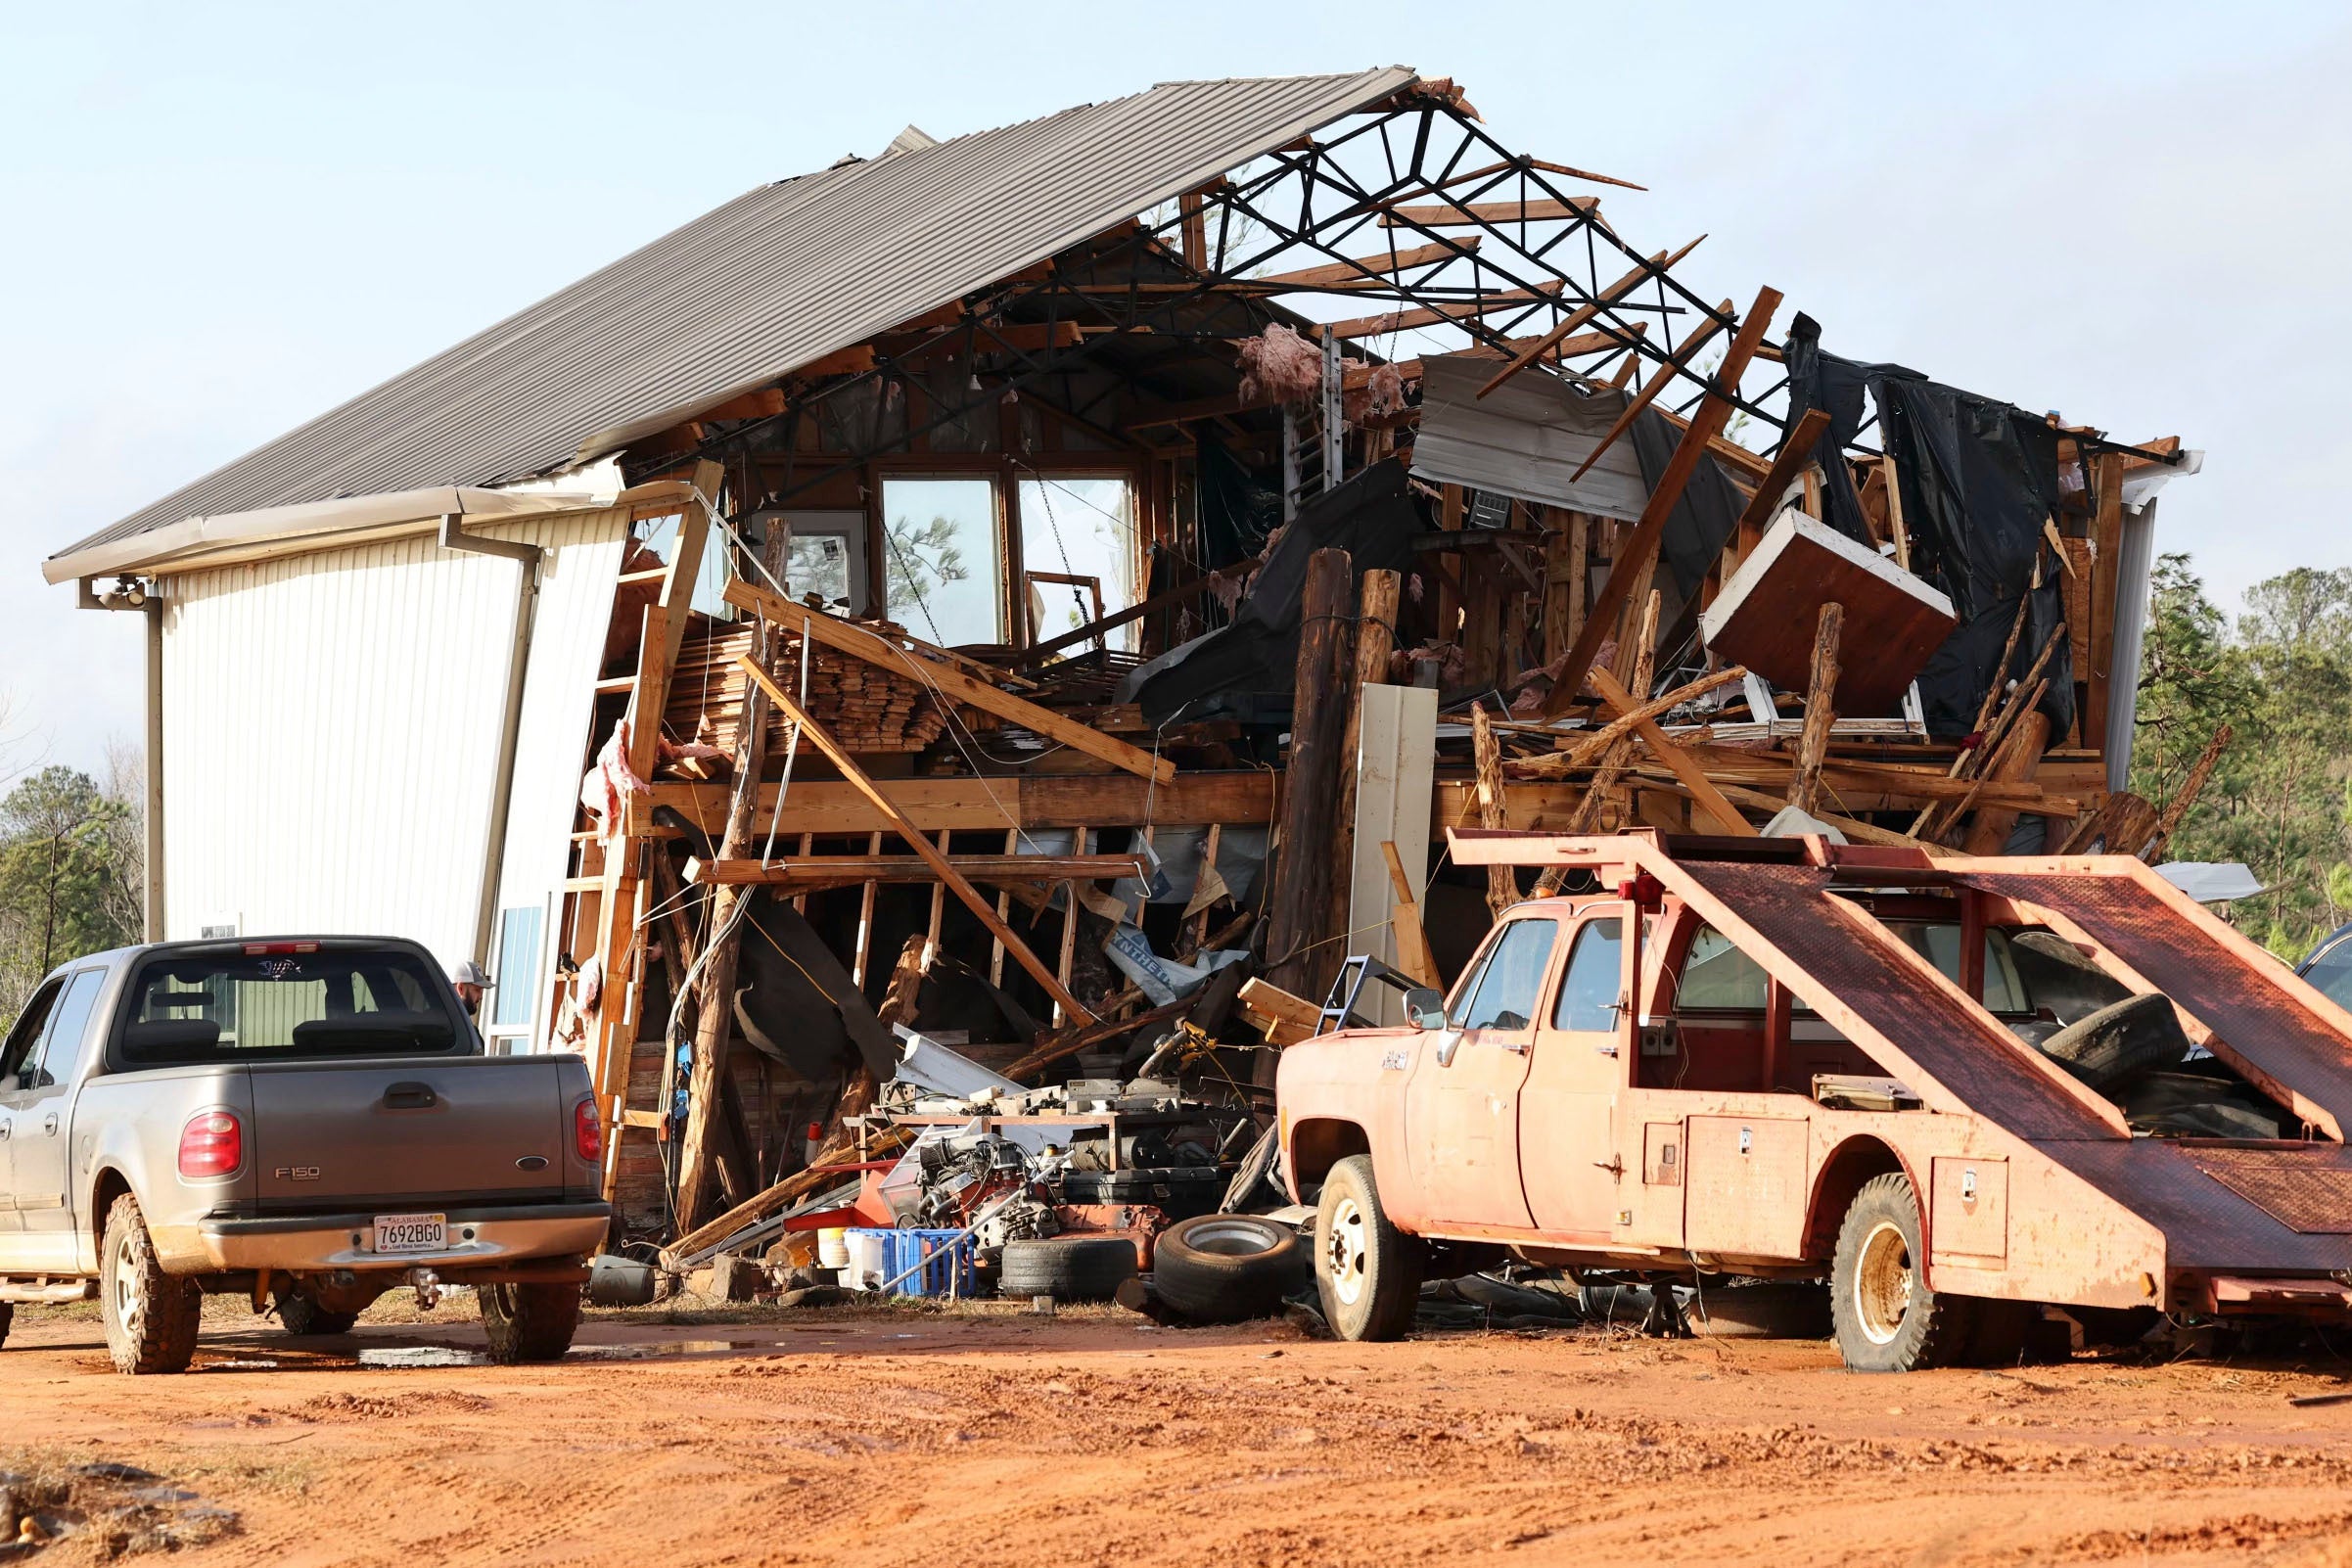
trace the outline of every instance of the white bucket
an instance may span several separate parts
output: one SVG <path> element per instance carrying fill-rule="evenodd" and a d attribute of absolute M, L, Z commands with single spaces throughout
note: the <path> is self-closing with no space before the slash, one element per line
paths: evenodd
<path fill-rule="evenodd" d="M 888 1240 L 877 1231 L 853 1229 L 844 1234 L 845 1262 L 841 1284 L 853 1289 L 867 1290 L 878 1288 L 888 1277 Z"/>
<path fill-rule="evenodd" d="M 827 1268 L 842 1269 L 849 1266 L 850 1255 L 847 1243 L 847 1227 L 820 1227 L 817 1233 L 816 1255 L 819 1266 Z"/>

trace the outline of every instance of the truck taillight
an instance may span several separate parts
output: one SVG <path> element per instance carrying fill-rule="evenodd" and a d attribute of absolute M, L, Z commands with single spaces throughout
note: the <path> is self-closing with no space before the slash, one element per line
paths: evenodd
<path fill-rule="evenodd" d="M 181 1176 L 189 1178 L 210 1178 L 229 1175 L 238 1170 L 242 1162 L 242 1130 L 240 1120 L 231 1112 L 210 1109 L 191 1117 L 182 1129 L 176 1164 Z"/>
<path fill-rule="evenodd" d="M 589 1164 L 600 1162 L 602 1149 L 601 1129 L 593 1099 L 582 1099 L 576 1104 L 575 1112 L 575 1134 L 576 1150 L 579 1159 Z"/>

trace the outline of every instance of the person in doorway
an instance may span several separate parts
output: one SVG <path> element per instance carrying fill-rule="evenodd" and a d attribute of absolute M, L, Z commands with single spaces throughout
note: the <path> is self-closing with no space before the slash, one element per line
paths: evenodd
<path fill-rule="evenodd" d="M 478 1020 L 484 992 L 496 983 L 475 960 L 467 959 L 450 966 L 448 977 L 470 1019 Z"/>

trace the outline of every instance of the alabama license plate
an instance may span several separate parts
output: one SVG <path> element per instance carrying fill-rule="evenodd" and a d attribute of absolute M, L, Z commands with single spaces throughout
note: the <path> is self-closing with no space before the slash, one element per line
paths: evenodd
<path fill-rule="evenodd" d="M 410 1253 L 445 1250 L 447 1228 L 445 1216 L 441 1214 L 380 1215 L 374 1219 L 375 1251 L 379 1253 Z"/>

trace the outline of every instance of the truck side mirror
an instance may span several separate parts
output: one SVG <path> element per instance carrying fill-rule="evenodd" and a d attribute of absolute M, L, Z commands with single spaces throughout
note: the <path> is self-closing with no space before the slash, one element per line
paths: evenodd
<path fill-rule="evenodd" d="M 1405 994 L 1404 1005 L 1408 1018 L 1416 1028 L 1432 1031 L 1441 1031 L 1448 1027 L 1444 998 L 1441 992 L 1432 988 L 1412 988 Z"/>

